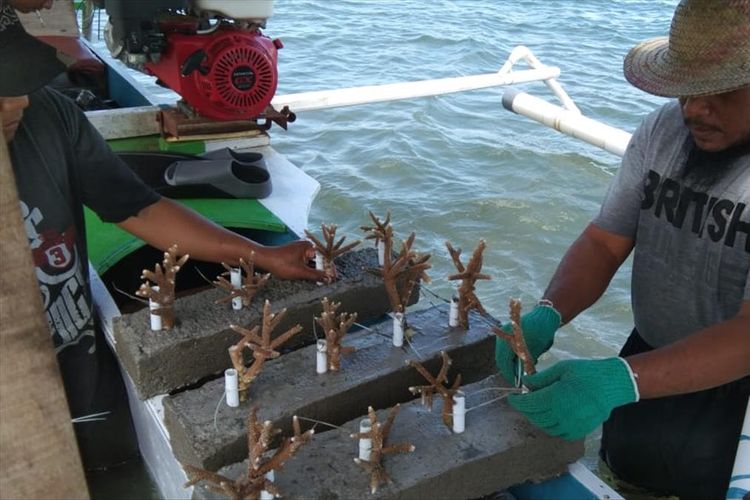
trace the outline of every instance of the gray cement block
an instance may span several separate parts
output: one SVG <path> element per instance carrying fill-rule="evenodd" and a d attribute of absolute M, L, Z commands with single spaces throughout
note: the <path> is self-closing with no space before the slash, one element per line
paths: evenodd
<path fill-rule="evenodd" d="M 467 331 L 448 327 L 448 304 L 408 313 L 407 321 L 415 333 L 411 341 L 415 349 L 393 347 L 391 341 L 392 319 L 373 325 L 372 330 L 351 333 L 344 338 L 344 345 L 356 346 L 357 352 L 342 357 L 341 372 L 316 375 L 315 370 L 315 346 L 306 347 L 267 363 L 250 389 L 249 400 L 236 409 L 219 402 L 224 392 L 224 380 L 220 379 L 207 383 L 200 388 L 175 394 L 164 399 L 165 421 L 175 456 L 182 462 L 213 470 L 244 459 L 247 453 L 245 420 L 252 405 L 259 406 L 259 419 L 273 421 L 277 427 L 289 431 L 292 415 L 320 420 L 338 425 L 366 412 L 368 406 L 383 408 L 414 398 L 407 388 L 412 385 L 422 385 L 426 382 L 415 369 L 406 365 L 408 359 L 418 359 L 435 375 L 441 367 L 440 351 L 445 350 L 453 360 L 450 376 L 450 382 L 460 372 L 465 384 L 480 380 L 496 372 L 494 364 L 494 339 L 485 323 L 476 316 L 471 317 L 472 327 Z"/>
<path fill-rule="evenodd" d="M 564 473 L 568 464 L 583 456 L 583 441 L 570 442 L 549 436 L 533 426 L 504 400 L 478 406 L 496 398 L 503 393 L 491 389 L 506 385 L 497 374 L 477 383 L 463 386 L 467 399 L 466 431 L 456 435 L 443 424 L 440 415 L 442 402 L 438 400 L 431 413 L 417 400 L 403 404 L 392 429 L 389 443 L 411 442 L 415 447 L 414 453 L 387 455 L 382 464 L 394 483 L 381 485 L 377 493 L 371 496 L 369 474 L 353 462 L 358 444 L 349 435 L 358 430 L 359 417 L 344 424 L 342 428 L 316 434 L 276 475 L 275 481 L 284 499 L 330 500 L 368 498 L 409 499 L 448 499 L 477 498 L 529 480 L 541 481 Z M 246 472 L 247 461 L 220 469 L 219 473 L 227 477 L 235 478 Z M 194 498 L 205 499 L 220 498 L 199 484 L 194 491 Z M 388 410 L 380 410 L 377 419 L 383 423 Z"/>
<path fill-rule="evenodd" d="M 219 373 L 232 365 L 226 349 L 240 339 L 240 335 L 229 328 L 230 323 L 244 326 L 259 324 L 265 299 L 270 300 L 274 313 L 288 307 L 287 315 L 273 333 L 280 334 L 299 322 L 304 329 L 281 348 L 287 350 L 314 343 L 313 317 L 322 311 L 321 300 L 325 297 L 341 303 L 340 312 L 358 312 L 358 321 L 363 322 L 380 317 L 391 309 L 381 278 L 364 270 L 377 267 L 377 253 L 375 249 L 365 249 L 344 254 L 336 262 L 339 278 L 336 282 L 320 286 L 312 282 L 271 279 L 266 286 L 254 299 L 251 308 L 234 311 L 228 303 L 217 305 L 215 301 L 227 295 L 222 290 L 212 289 L 177 299 L 175 305 L 177 324 L 173 329 L 156 332 L 150 330 L 148 308 L 114 319 L 114 330 L 117 355 L 133 381 L 142 399 L 169 392 Z M 419 292 L 417 287 L 411 301 L 417 302 Z"/>

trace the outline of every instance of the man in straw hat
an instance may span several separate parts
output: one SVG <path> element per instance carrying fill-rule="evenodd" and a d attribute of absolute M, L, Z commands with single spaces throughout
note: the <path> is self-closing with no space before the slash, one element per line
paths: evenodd
<path fill-rule="evenodd" d="M 623 72 L 630 83 L 654 95 L 676 98 L 646 118 L 632 138 L 620 168 L 597 215 L 565 255 L 545 293 L 543 303 L 522 320 L 529 347 L 536 358 L 551 346 L 555 330 L 595 302 L 632 251 L 632 303 L 635 327 L 618 357 L 596 360 L 566 360 L 523 380 L 531 393 L 510 396 L 509 403 L 550 434 L 579 440 L 604 422 L 601 456 L 618 478 L 649 490 L 689 498 L 725 498 L 750 390 L 750 0 L 682 0 L 675 11 L 669 36 L 643 42 L 626 54 Z M 512 376 L 515 360 L 502 342 L 496 348 L 497 367 L 508 377 Z"/>
<path fill-rule="evenodd" d="M 45 86 L 66 69 L 57 59 L 55 50 L 25 32 L 13 8 L 26 12 L 51 6 L 52 0 L 0 0 L 0 116 L 3 137 L 9 150 L 26 227 L 44 303 L 73 418 L 110 411 L 105 421 L 91 421 L 75 424 L 85 463 L 89 468 L 109 465 L 127 456 L 127 446 L 119 446 L 119 437 L 128 433 L 129 425 L 126 400 L 115 397 L 122 389 L 117 368 L 99 332 L 95 332 L 89 285 L 82 205 L 90 206 L 103 220 L 113 222 L 163 251 L 174 244 L 196 259 L 237 264 L 240 257 L 247 257 L 254 251 L 256 264 L 280 277 L 321 281 L 326 276 L 308 265 L 314 251 L 309 242 L 300 241 L 277 247 L 264 247 L 212 223 L 181 205 L 160 196 L 142 183 L 113 152 L 72 101 Z"/>

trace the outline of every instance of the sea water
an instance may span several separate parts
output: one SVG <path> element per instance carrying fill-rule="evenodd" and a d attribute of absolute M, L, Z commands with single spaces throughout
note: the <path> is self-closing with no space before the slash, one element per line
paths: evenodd
<path fill-rule="evenodd" d="M 432 254 L 431 292 L 448 299 L 454 287 L 445 277 L 455 271 L 444 242 L 463 249 L 467 259 L 481 238 L 486 241 L 483 269 L 493 280 L 478 282 L 477 294 L 487 310 L 498 319 L 508 319 L 508 299 L 521 298 L 527 310 L 540 298 L 563 254 L 595 214 L 620 161 L 618 157 L 505 110 L 501 105 L 502 87 L 443 96 L 300 113 L 288 131 L 272 129 L 272 145 L 322 185 L 310 213 L 310 227 L 333 222 L 350 237 L 362 236 L 358 226 L 369 223 L 368 210 L 381 216 L 390 211 L 396 236 L 402 239 L 416 231 L 415 249 Z M 515 45 L 527 45 L 544 64 L 561 68 L 559 81 L 585 115 L 632 133 L 645 115 L 667 101 L 644 93 L 627 84 L 622 74 L 622 59 L 638 41 L 666 34 L 677 0 L 277 0 L 264 33 L 281 41 L 278 94 L 489 73 L 498 71 Z M 540 359 L 542 368 L 563 359 L 614 356 L 632 328 L 629 284 L 630 264 L 626 261 L 600 300 L 559 331 L 551 351 Z M 123 485 L 101 477 L 102 496 L 113 497 L 135 494 Z M 517 85 L 518 89 L 556 103 L 555 98 L 542 82 Z M 595 469 L 599 430 L 587 439 L 585 463 Z M 440 301 L 430 294 L 423 294 L 422 302 Z"/>
<path fill-rule="evenodd" d="M 310 226 L 333 222 L 355 238 L 360 225 L 368 222 L 368 210 L 380 215 L 391 212 L 395 232 L 401 239 L 416 231 L 415 249 L 432 254 L 431 291 L 448 299 L 455 285 L 445 279 L 454 269 L 444 241 L 462 248 L 467 259 L 481 238 L 486 241 L 483 270 L 493 279 L 477 283 L 477 294 L 487 310 L 497 318 L 508 319 L 508 299 L 518 297 L 528 309 L 540 298 L 563 254 L 596 213 L 621 158 L 503 109 L 501 102 L 504 87 L 449 95 L 302 113 L 287 133 L 273 133 L 273 146 L 321 183 L 321 191 L 311 210 Z M 632 133 L 645 115 L 667 101 L 633 88 L 622 75 L 623 56 L 641 40 L 666 35 L 677 0 L 525 0 L 369 0 L 324 1 L 279 1 L 266 33 L 281 38 L 279 94 L 497 72 L 515 45 L 526 45 L 544 64 L 561 68 L 559 82 L 586 116 Z M 563 359 L 614 356 L 632 329 L 628 260 L 597 303 L 560 330 L 551 351 L 539 360 L 542 368 Z M 515 88 L 559 104 L 543 82 L 519 84 Z M 595 467 L 600 430 L 587 439 L 586 463 Z M 421 301 L 440 301 L 426 293 Z"/>
<path fill-rule="evenodd" d="M 501 102 L 503 87 L 441 96 L 300 113 L 287 132 L 273 130 L 272 145 L 322 185 L 310 215 L 310 227 L 333 222 L 352 237 L 360 236 L 359 226 L 369 222 L 368 210 L 380 216 L 390 210 L 397 237 L 404 238 L 416 231 L 415 249 L 432 254 L 431 291 L 448 298 L 453 286 L 445 277 L 455 270 L 444 244 L 446 240 L 470 253 L 481 239 L 485 239 L 484 268 L 494 279 L 477 284 L 477 294 L 487 309 L 498 318 L 507 318 L 509 297 L 519 297 L 529 308 L 541 295 L 565 251 L 595 215 L 621 158 L 503 109 Z M 631 87 L 622 76 L 622 60 L 628 49 L 641 40 L 666 34 L 676 1 L 559 1 L 422 0 L 278 1 L 265 33 L 283 40 L 279 66 L 279 94 L 497 72 L 515 45 L 526 45 L 543 63 L 561 68 L 559 81 L 585 115 L 632 133 L 645 115 L 666 101 Z M 546 364 L 565 358 L 613 355 L 632 328 L 629 286 L 630 266 L 624 265 L 599 303 L 560 330 L 551 353 L 542 360 Z M 555 102 L 555 97 L 542 82 L 517 85 L 518 89 Z"/>

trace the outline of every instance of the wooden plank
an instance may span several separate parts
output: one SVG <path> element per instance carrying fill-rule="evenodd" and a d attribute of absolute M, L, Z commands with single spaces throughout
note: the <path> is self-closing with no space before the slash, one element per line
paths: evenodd
<path fill-rule="evenodd" d="M 88 498 L 88 493 L 61 378 L 47 323 L 44 317 L 39 289 L 33 270 L 27 237 L 23 225 L 15 182 L 5 141 L 0 139 L 0 440 L 0 498 Z"/>
<path fill-rule="evenodd" d="M 161 134 L 161 128 L 158 118 L 160 111 L 159 106 L 141 106 L 141 107 L 99 110 L 86 112 L 86 116 L 91 123 L 106 140 L 155 135 Z"/>
<path fill-rule="evenodd" d="M 27 31 L 34 36 L 66 36 L 77 37 L 79 32 L 75 9 L 72 0 L 58 0 L 53 2 L 51 9 L 41 9 L 35 12 L 25 13 L 18 12 L 19 18 Z"/>

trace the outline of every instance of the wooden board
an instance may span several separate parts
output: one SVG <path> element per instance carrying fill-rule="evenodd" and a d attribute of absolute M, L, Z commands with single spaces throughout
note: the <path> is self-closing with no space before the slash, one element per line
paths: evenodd
<path fill-rule="evenodd" d="M 48 326 L 43 314 L 40 292 L 34 273 L 26 234 L 21 217 L 20 206 L 5 141 L 0 139 L 0 498 L 88 498 L 88 493 L 68 408 Z"/>
<path fill-rule="evenodd" d="M 36 12 L 26 13 L 17 12 L 19 17 L 27 32 L 35 36 L 67 36 L 78 37 L 78 24 L 72 0 L 57 0 L 52 3 L 51 9 L 41 9 Z"/>

